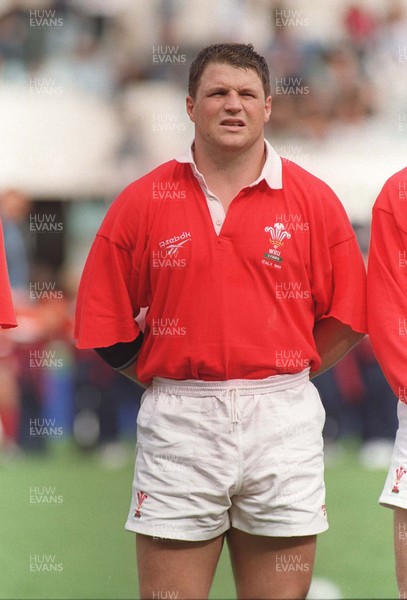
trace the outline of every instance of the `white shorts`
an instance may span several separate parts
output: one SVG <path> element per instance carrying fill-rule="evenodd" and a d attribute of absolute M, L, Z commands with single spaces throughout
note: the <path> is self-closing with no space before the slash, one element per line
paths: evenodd
<path fill-rule="evenodd" d="M 325 503 L 322 431 L 325 419 L 325 412 L 316 389 L 309 379 L 309 369 L 298 374 L 274 376 L 263 380 L 229 380 L 224 382 L 180 381 L 157 378 L 144 394 L 138 418 L 136 461 L 130 512 L 125 526 L 128 530 L 157 538 L 195 541 L 211 539 L 223 533 L 232 526 L 250 534 L 269 536 L 307 536 L 328 530 Z"/>
<path fill-rule="evenodd" d="M 390 466 L 385 484 L 381 495 L 379 499 L 379 503 L 390 508 L 399 507 L 407 509 L 407 405 L 399 401 L 397 407 L 397 412 L 399 423 L 399 427 L 396 436 L 395 444 Z"/>

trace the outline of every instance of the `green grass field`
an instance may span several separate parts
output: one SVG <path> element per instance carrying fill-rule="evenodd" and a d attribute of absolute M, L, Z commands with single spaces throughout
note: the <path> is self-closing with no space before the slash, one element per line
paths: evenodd
<path fill-rule="evenodd" d="M 97 454 L 83 454 L 64 442 L 51 447 L 46 457 L 26 457 L 0 466 L 0 599 L 129 599 L 138 597 L 133 534 L 124 531 L 123 525 L 128 509 L 133 468 L 130 445 L 128 465 L 117 470 L 108 470 L 102 466 Z M 340 588 L 342 598 L 397 598 L 394 577 L 392 542 L 392 511 L 377 506 L 377 499 L 384 481 L 385 471 L 364 471 L 358 464 L 356 447 L 349 444 L 339 462 L 326 470 L 327 504 L 331 530 L 319 536 L 315 574 L 333 582 Z M 233 583 L 226 550 L 221 559 L 211 595 L 213 599 L 235 598 Z M 43 495 L 56 496 L 58 503 L 33 503 L 38 488 L 48 487 Z M 51 566 L 41 567 L 44 562 Z"/>

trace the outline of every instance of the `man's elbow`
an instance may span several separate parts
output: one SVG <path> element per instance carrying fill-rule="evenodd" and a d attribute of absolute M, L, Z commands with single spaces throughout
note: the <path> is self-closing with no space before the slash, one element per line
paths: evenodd
<path fill-rule="evenodd" d="M 354 330 L 349 327 L 349 330 L 347 338 L 349 343 L 349 349 L 353 348 L 355 346 L 361 342 L 365 337 L 367 335 L 364 333 L 358 332 Z"/>

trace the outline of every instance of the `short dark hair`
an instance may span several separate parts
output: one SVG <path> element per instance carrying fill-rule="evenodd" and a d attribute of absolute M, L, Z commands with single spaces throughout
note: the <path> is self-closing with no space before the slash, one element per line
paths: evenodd
<path fill-rule="evenodd" d="M 206 66 L 210 63 L 222 63 L 245 69 L 250 69 L 255 70 L 261 79 L 266 98 L 270 95 L 270 78 L 269 69 L 265 58 L 256 52 L 252 44 L 228 43 L 209 45 L 202 49 L 192 63 L 190 67 L 189 73 L 188 92 L 191 97 L 195 98 L 202 74 Z"/>

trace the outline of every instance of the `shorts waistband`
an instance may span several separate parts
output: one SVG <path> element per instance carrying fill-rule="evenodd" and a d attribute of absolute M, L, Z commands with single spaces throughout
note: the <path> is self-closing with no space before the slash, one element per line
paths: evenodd
<path fill-rule="evenodd" d="M 310 369 L 308 368 L 298 373 L 276 375 L 263 379 L 254 380 L 246 379 L 235 379 L 223 381 L 181 380 L 177 380 L 159 377 L 153 378 L 153 387 L 157 389 L 162 388 L 163 391 L 177 395 L 187 395 L 193 397 L 199 397 L 224 394 L 231 390 L 239 390 L 241 395 L 260 394 L 266 394 L 270 392 L 282 391 L 293 388 L 305 383 L 309 380 L 309 375 Z"/>

